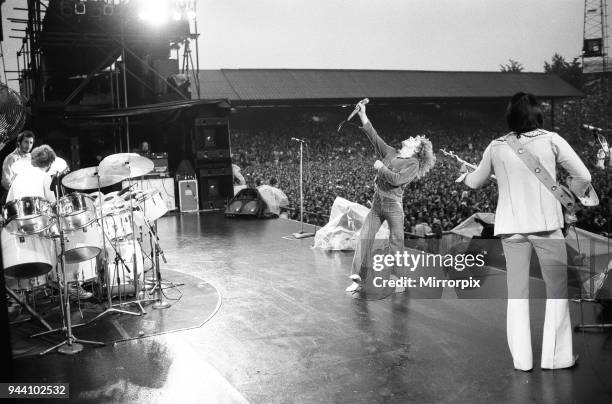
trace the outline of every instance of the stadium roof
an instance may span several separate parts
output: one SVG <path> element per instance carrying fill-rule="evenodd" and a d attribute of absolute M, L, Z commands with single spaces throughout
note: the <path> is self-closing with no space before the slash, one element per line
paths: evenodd
<path fill-rule="evenodd" d="M 481 99 L 506 98 L 518 91 L 530 92 L 541 98 L 583 97 L 581 92 L 557 76 L 543 73 L 464 72 L 448 71 L 370 70 L 327 70 L 305 69 L 221 69 L 221 70 L 200 70 L 201 98 L 210 99 L 226 98 L 234 105 L 277 105 L 281 103 L 318 102 L 322 101 L 329 102 L 347 100 L 353 101 L 367 96 L 378 100 L 414 101 L 453 99 Z"/>

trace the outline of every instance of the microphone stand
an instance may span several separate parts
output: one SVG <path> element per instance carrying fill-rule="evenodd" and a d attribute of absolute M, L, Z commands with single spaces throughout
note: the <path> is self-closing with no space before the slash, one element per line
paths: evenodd
<path fill-rule="evenodd" d="M 299 239 L 313 237 L 315 233 L 304 232 L 303 211 L 304 213 L 303 188 L 303 146 L 305 142 L 303 139 L 292 138 L 292 140 L 298 141 L 300 144 L 300 231 L 292 234 L 294 238 Z"/>

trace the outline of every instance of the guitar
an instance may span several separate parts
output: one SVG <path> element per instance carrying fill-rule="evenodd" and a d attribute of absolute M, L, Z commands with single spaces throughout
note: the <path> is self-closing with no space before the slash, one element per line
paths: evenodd
<path fill-rule="evenodd" d="M 447 151 L 444 149 L 440 149 L 441 154 L 442 153 L 446 156 L 454 158 L 455 160 L 464 165 L 472 171 L 476 170 L 477 166 L 468 162 L 461 158 L 452 151 Z M 496 179 L 495 175 L 491 175 L 490 179 L 495 180 L 497 180 Z"/>
<path fill-rule="evenodd" d="M 562 192 L 563 192 L 565 201 L 568 201 L 567 204 L 562 204 L 562 208 L 565 222 L 565 229 L 576 223 L 577 219 L 576 214 L 582 207 L 593 207 L 599 205 L 599 199 L 594 189 L 590 183 L 583 197 L 579 196 L 572 192 L 569 186 L 558 183 L 557 185 Z M 453 158 L 473 171 L 478 167 L 462 159 L 453 152 L 440 149 L 441 152 L 446 156 Z M 571 177 L 567 177 L 566 183 L 571 184 Z M 495 180 L 495 176 L 492 174 L 491 179 Z"/>

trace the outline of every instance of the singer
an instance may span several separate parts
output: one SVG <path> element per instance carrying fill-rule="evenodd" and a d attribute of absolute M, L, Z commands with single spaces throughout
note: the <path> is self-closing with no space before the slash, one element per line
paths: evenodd
<path fill-rule="evenodd" d="M 360 239 L 356 247 L 352 265 L 352 274 L 350 278 L 353 282 L 345 291 L 354 293 L 362 290 L 365 282 L 371 278 L 372 259 L 373 247 L 375 236 L 384 221 L 388 222 L 390 230 L 389 249 L 394 254 L 404 248 L 404 215 L 402 202 L 404 190 L 407 184 L 425 175 L 434 165 L 436 160 L 431 142 L 423 136 L 411 137 L 403 141 L 401 149 L 397 150 L 386 144 L 384 140 L 380 138 L 367 117 L 365 103 L 359 102 L 357 112 L 362 123 L 362 129 L 374 146 L 378 160 L 373 164 L 377 174 L 374 183 L 375 189 L 372 206 L 364 222 L 360 235 Z"/>

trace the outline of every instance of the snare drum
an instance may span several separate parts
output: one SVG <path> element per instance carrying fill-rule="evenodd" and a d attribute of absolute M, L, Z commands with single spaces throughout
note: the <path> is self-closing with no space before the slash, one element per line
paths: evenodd
<path fill-rule="evenodd" d="M 139 207 L 144 217 L 148 222 L 152 222 L 162 217 L 166 213 L 168 212 L 168 208 L 164 200 L 160 191 L 154 189 L 150 189 L 145 191 L 143 196 Z"/>
<path fill-rule="evenodd" d="M 96 218 L 95 200 L 88 195 L 80 193 L 73 193 L 59 199 L 57 206 L 64 231 L 69 231 L 81 229 L 91 224 Z"/>
<path fill-rule="evenodd" d="M 25 197 L 6 203 L 3 209 L 3 214 L 5 221 L 5 227 L 10 233 L 20 235 L 29 235 L 41 233 L 49 228 L 52 222 L 53 216 L 53 211 L 51 203 L 42 197 Z"/>
<path fill-rule="evenodd" d="M 5 281 L 6 287 L 14 291 L 24 291 L 29 292 L 45 287 L 47 283 L 47 275 L 40 275 L 36 277 L 26 278 L 16 278 L 8 276 L 5 277 Z"/>
<path fill-rule="evenodd" d="M 53 241 L 46 238 L 35 235 L 25 236 L 10 234 L 6 229 L 2 229 L 1 234 L 2 255 L 4 266 L 4 272 L 6 275 L 18 278 L 29 278 L 45 274 L 51 270 L 57 261 Z"/>
<path fill-rule="evenodd" d="M 131 224 L 131 217 L 129 210 L 123 210 L 116 210 L 110 212 L 102 218 L 104 229 L 107 239 L 112 241 L 125 239 L 134 233 Z"/>
<path fill-rule="evenodd" d="M 120 287 L 121 294 L 128 293 L 134 294 L 133 279 L 134 281 L 134 251 L 135 251 L 136 262 L 139 282 L 141 286 L 144 278 L 143 259 L 142 251 L 138 242 L 135 243 L 136 250 L 134 250 L 134 240 L 124 240 L 115 243 L 111 246 L 107 246 L 108 260 L 108 269 L 110 276 L 110 282 L 112 291 L 112 295 L 116 295 Z M 130 272 L 119 261 L 116 272 L 114 261 L 118 252 L 128 268 Z M 120 277 L 117 278 L 117 270 Z"/>

